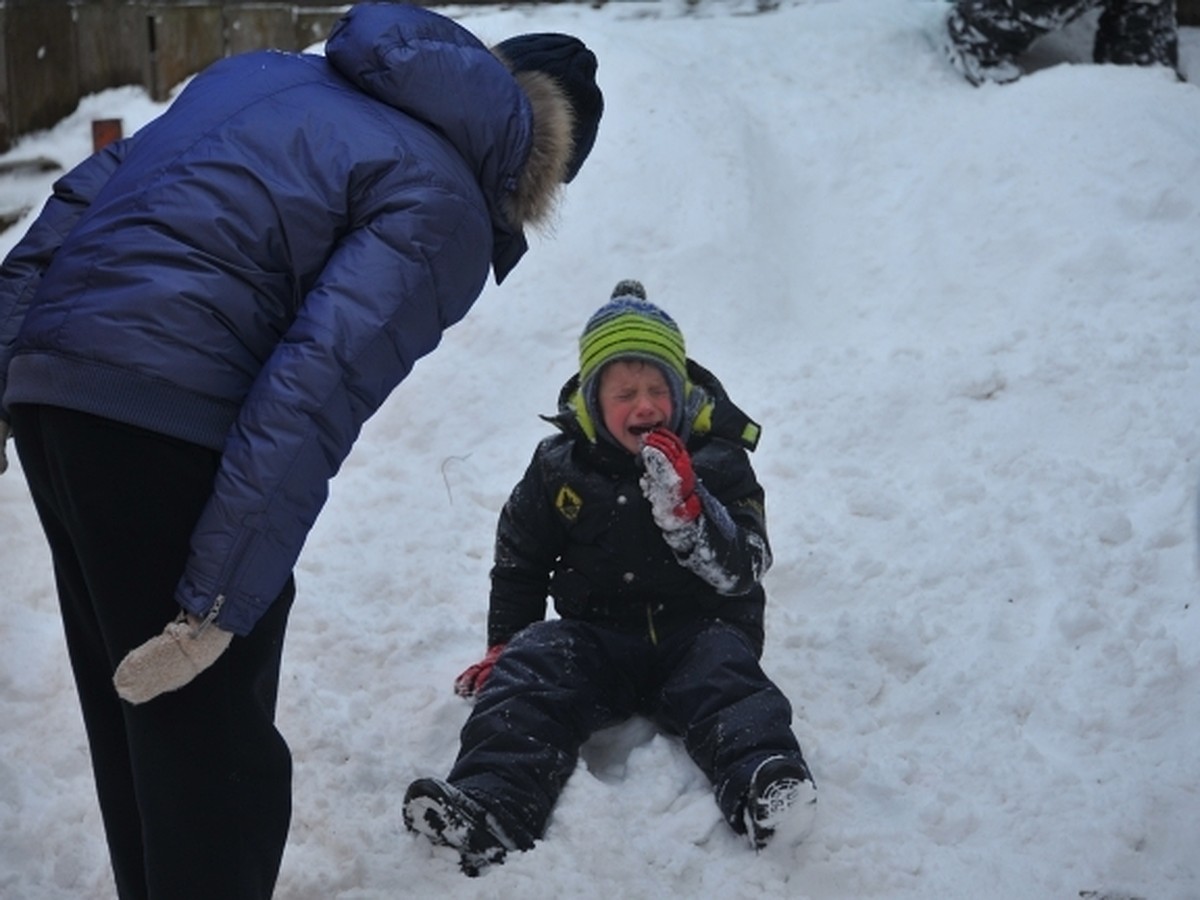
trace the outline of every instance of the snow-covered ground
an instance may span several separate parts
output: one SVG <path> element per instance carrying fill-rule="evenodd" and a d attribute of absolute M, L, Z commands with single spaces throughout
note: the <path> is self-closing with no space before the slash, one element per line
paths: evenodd
<path fill-rule="evenodd" d="M 302 556 L 285 660 L 279 722 L 295 753 L 295 815 L 277 895 L 281 898 L 499 897 L 950 898 L 1200 898 L 1200 628 L 1196 497 L 1200 473 L 1200 90 L 1161 71 L 1057 64 L 1087 60 L 1091 20 L 1034 48 L 1035 74 L 1011 86 L 972 89 L 944 67 L 928 37 L 945 7 L 927 0 L 849 0 L 793 4 L 766 14 L 705 0 L 692 10 L 671 1 L 448 10 L 489 42 L 529 29 L 576 32 L 597 50 L 608 107 L 595 151 L 570 191 L 554 234 L 539 241 L 503 288 L 493 286 L 366 427 Z M 472 881 L 458 873 L 452 855 L 404 832 L 398 806 L 410 779 L 448 770 L 468 707 L 451 692 L 452 677 L 482 654 L 493 524 L 576 363 L 575 341 L 585 319 L 622 277 L 637 277 L 683 327 L 692 352 L 765 427 L 755 466 L 767 490 L 773 548 L 765 666 L 795 703 L 795 726 L 821 786 L 819 827 L 804 847 L 756 855 L 722 823 L 705 781 L 677 743 L 637 720 L 594 738 L 539 847 Z M 17 463 L 0 481 L 0 896 L 22 900 L 111 896 L 111 879 L 43 541 Z M 122 116 L 128 134 L 160 110 L 132 87 L 90 97 L 58 128 L 23 139 L 1 162 L 46 155 L 70 166 L 90 150 L 90 119 Z M 52 175 L 0 175 L 0 206 L 41 205 Z M 1182 67 L 1200 80 L 1200 34 L 1184 29 Z M 0 254 L 15 243 L 28 219 L 0 235 Z"/>

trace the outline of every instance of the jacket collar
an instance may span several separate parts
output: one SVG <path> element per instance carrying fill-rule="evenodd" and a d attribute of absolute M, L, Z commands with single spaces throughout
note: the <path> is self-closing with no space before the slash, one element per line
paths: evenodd
<path fill-rule="evenodd" d="M 681 437 L 687 442 L 692 437 L 717 437 L 737 444 L 751 452 L 755 450 L 761 436 L 761 426 L 740 409 L 729 397 L 723 386 L 713 373 L 689 358 L 686 363 L 688 378 L 685 388 L 685 410 Z M 556 415 L 541 417 L 567 434 L 594 445 L 599 443 L 596 427 L 587 411 L 580 388 L 578 372 L 560 388 Z"/>

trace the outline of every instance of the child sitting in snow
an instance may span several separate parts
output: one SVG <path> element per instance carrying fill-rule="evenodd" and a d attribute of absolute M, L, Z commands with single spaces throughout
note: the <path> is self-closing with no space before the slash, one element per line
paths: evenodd
<path fill-rule="evenodd" d="M 586 738 L 598 730 L 641 714 L 681 737 L 689 754 L 714 785 L 716 801 L 726 821 L 758 850 L 771 841 L 797 843 L 807 835 L 815 815 L 816 789 L 791 726 L 792 706 L 760 668 L 765 594 L 760 581 L 772 561 L 764 522 L 764 494 L 748 461 L 760 429 L 729 400 L 716 377 L 686 357 L 684 339 L 672 317 L 646 300 L 641 283 L 625 280 L 587 323 L 580 339 L 580 370 L 559 393 L 558 434 L 542 441 L 500 515 L 491 580 L 487 655 L 457 678 L 455 691 L 476 701 L 462 732 L 460 753 L 447 779 L 421 778 L 408 787 L 402 812 L 407 828 L 459 851 L 463 870 L 472 876 L 513 849 L 528 850 L 541 835 Z M 560 618 L 544 621 L 548 594 Z"/>

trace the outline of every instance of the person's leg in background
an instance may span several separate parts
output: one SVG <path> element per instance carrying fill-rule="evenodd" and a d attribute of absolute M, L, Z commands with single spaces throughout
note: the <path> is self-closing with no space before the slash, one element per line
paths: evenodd
<path fill-rule="evenodd" d="M 1178 72 L 1178 37 L 1177 6 L 1175 0 L 1108 0 L 1099 18 L 1094 47 L 1094 62 L 1141 66 L 1164 65 Z"/>
<path fill-rule="evenodd" d="M 946 19 L 947 43 L 945 48 L 950 62 L 972 84 L 978 85 L 989 82 L 1002 83 L 1015 80 L 1022 74 L 1016 60 L 1040 37 L 1061 28 L 1090 9 L 1100 5 L 1101 0 L 957 0 Z"/>

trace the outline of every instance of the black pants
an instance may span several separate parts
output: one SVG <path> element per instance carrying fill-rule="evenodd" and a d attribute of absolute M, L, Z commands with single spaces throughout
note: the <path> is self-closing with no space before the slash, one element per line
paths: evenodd
<path fill-rule="evenodd" d="M 791 728 L 791 704 L 763 672 L 749 638 L 726 623 L 707 621 L 674 633 L 655 646 L 643 635 L 623 634 L 578 621 L 552 620 L 530 626 L 514 637 L 498 660 L 462 732 L 460 754 L 447 780 L 486 805 L 521 849 L 528 849 L 543 832 L 558 796 L 576 765 L 581 744 L 596 730 L 644 714 L 671 733 L 680 735 L 690 756 L 710 780 L 724 818 L 738 833 L 745 831 L 741 813 L 745 791 L 756 766 L 774 754 L 802 760 L 800 748 Z"/>
<path fill-rule="evenodd" d="M 112 684 L 113 671 L 127 652 L 159 632 L 180 610 L 172 598 L 189 552 L 191 531 L 210 494 L 219 456 L 214 451 L 100 418 L 54 407 L 16 406 L 12 409 L 13 436 L 52 555 L 68 652 L 83 713 L 99 801 L 119 897 L 164 899 L 269 898 L 274 888 L 290 819 L 291 757 L 273 723 L 285 626 L 294 592 L 292 581 L 248 637 L 236 637 L 216 663 L 184 688 L 135 707 L 119 699 Z"/>
<path fill-rule="evenodd" d="M 953 32 L 973 37 L 969 42 L 980 41 L 986 58 L 1014 59 L 1026 51 L 1037 38 L 1060 29 L 1084 13 L 1101 7 L 1093 51 L 1094 62 L 1130 65 L 1163 65 L 1176 68 L 1178 60 L 1178 30 L 1176 16 L 1176 0 L 957 0 L 952 16 L 959 20 Z"/>

